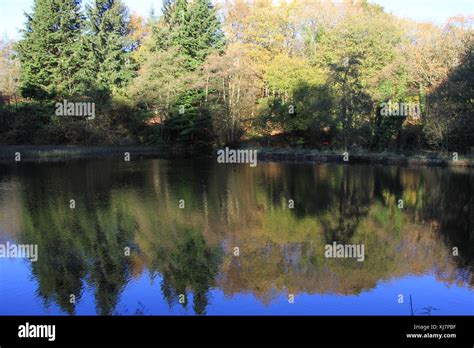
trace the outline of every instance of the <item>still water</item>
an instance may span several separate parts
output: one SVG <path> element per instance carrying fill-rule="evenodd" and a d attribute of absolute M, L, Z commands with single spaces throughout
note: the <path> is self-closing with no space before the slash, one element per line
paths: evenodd
<path fill-rule="evenodd" d="M 474 172 L 462 169 L 260 163 L 255 167 L 188 160 L 143 159 L 126 163 L 113 160 L 96 160 L 43 163 L 0 164 L 0 243 L 38 245 L 38 260 L 0 257 L 0 315 L 229 315 L 233 314 L 294 315 L 430 315 L 474 315 Z M 325 245 L 334 243 L 364 245 L 364 260 L 325 257 Z"/>

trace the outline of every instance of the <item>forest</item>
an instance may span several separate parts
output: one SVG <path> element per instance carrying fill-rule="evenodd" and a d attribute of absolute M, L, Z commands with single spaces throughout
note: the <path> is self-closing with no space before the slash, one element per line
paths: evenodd
<path fill-rule="evenodd" d="M 223 146 L 306 148 L 328 150 L 419 152 L 424 151 L 474 153 L 474 56 L 474 16 L 457 16 L 440 25 L 401 18 L 387 12 L 380 6 L 366 1 L 346 0 L 337 2 L 304 0 L 277 3 L 267 0 L 214 2 L 210 0 L 164 0 L 159 16 L 152 9 L 146 18 L 133 13 L 119 0 L 35 0 L 33 8 L 25 16 L 25 22 L 19 41 L 0 40 L 0 145 L 162 145 L 203 154 Z M 94 104 L 95 118 L 57 116 L 55 105 L 66 100 Z"/>

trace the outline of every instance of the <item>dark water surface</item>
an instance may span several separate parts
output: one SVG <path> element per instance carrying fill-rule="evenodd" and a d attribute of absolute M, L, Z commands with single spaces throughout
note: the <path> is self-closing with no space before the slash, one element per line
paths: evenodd
<path fill-rule="evenodd" d="M 77 161 L 57 163 L 38 163 L 0 164 L 0 243 L 38 244 L 38 260 L 0 257 L 0 315 L 39 314 L 161 315 L 212 314 L 411 315 L 411 306 L 415 315 L 474 315 L 474 172 L 460 169 L 261 163 L 255 168 L 244 165 L 220 165 L 213 162 L 146 159 L 128 163 L 111 160 Z M 325 244 L 339 243 L 364 245 L 365 258 L 362 263 L 353 258 L 325 258 Z M 294 200 L 294 209 L 287 208 L 289 199 Z M 75 209 L 70 208 L 70 199 L 75 199 Z M 403 199 L 403 209 L 398 208 L 398 199 Z M 184 200 L 185 209 L 179 209 L 180 200 Z M 294 303 L 289 303 L 289 294 L 294 294 Z"/>

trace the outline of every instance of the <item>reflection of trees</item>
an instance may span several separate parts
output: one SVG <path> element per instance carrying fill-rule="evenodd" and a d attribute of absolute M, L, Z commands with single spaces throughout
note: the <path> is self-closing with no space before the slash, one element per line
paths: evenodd
<path fill-rule="evenodd" d="M 82 279 L 87 274 L 84 251 L 76 234 L 78 230 L 71 220 L 71 214 L 66 210 L 67 204 L 58 204 L 58 197 L 49 196 L 49 199 L 43 196 L 41 186 L 31 184 L 25 200 L 23 211 L 24 228 L 21 240 L 27 243 L 38 244 L 38 261 L 32 264 L 32 272 L 39 285 L 38 294 L 47 302 L 53 301 L 58 303 L 61 309 L 70 314 L 74 313 L 75 305 L 70 303 L 70 295 L 74 294 L 79 300 L 82 289 Z"/>
<path fill-rule="evenodd" d="M 24 193 L 23 221 L 24 226 L 21 238 L 24 242 L 38 244 L 39 258 L 37 262 L 32 264 L 32 272 L 39 284 L 38 294 L 47 301 L 56 301 L 61 309 L 70 314 L 74 313 L 75 304 L 70 302 L 70 295 L 75 295 L 78 302 L 82 291 L 83 281 L 87 280 L 95 287 L 97 311 L 102 314 L 112 314 L 121 291 L 126 283 L 129 266 L 123 252 L 124 246 L 128 245 L 133 232 L 129 221 L 122 218 L 124 206 L 117 205 L 113 210 L 106 203 L 108 195 L 104 194 L 103 177 L 91 184 L 82 178 L 80 169 L 72 167 L 65 172 L 58 170 L 58 165 L 50 165 L 43 174 L 41 165 L 38 172 L 34 172 L 23 178 L 23 185 L 28 188 Z M 76 201 L 76 209 L 71 210 L 68 203 L 72 196 Z M 75 183 L 63 179 L 66 178 L 75 178 Z M 84 187 L 88 187 L 87 193 L 82 192 Z"/>
<path fill-rule="evenodd" d="M 40 284 L 39 294 L 46 299 L 52 298 L 68 313 L 73 313 L 75 305 L 70 303 L 70 295 L 74 294 L 78 300 L 81 293 L 83 282 L 86 278 L 95 288 L 97 309 L 100 314 L 112 314 L 121 291 L 127 282 L 129 265 L 123 251 L 124 245 L 130 245 L 126 242 L 130 237 L 130 229 L 126 230 L 121 228 L 119 220 L 119 214 L 112 214 L 97 207 L 86 212 L 80 207 L 74 212 L 70 211 L 68 204 L 42 200 L 41 206 L 25 208 L 24 217 L 29 219 L 31 225 L 25 227 L 23 238 L 29 242 L 38 244 L 39 258 L 37 262 L 32 264 L 33 271 Z M 76 204 L 84 204 L 85 200 L 78 200 Z M 30 199 L 35 196 L 30 191 Z"/>
<path fill-rule="evenodd" d="M 28 173 L 20 173 L 20 181 L 24 189 L 22 242 L 39 244 L 40 260 L 31 267 L 39 286 L 38 293 L 48 302 L 57 302 L 64 311 L 74 314 L 74 305 L 69 303 L 69 294 L 80 296 L 84 282 L 94 287 L 97 313 L 114 314 L 121 293 L 131 274 L 138 275 L 146 267 L 162 276 L 161 293 L 170 306 L 178 302 L 180 294 L 192 295 L 194 313 L 204 314 L 209 301 L 210 288 L 218 285 L 226 295 L 249 291 L 267 304 L 279 292 L 293 292 L 354 294 L 373 287 L 381 280 L 435 269 L 443 281 L 468 283 L 472 268 L 473 176 L 440 169 L 385 168 L 362 166 L 293 166 L 270 163 L 252 169 L 247 166 L 195 166 L 188 163 L 152 161 L 137 163 L 123 170 L 106 163 L 93 166 L 72 165 L 64 168 L 59 164 L 27 168 Z M 362 263 L 352 260 L 332 260 L 324 258 L 323 246 L 335 240 L 346 243 L 365 244 L 366 260 Z M 459 246 L 460 256 L 454 259 L 450 256 L 451 246 Z M 134 245 L 131 258 L 124 257 L 124 247 Z M 231 252 L 233 246 L 240 246 L 241 257 L 234 257 Z M 186 209 L 177 209 L 178 199 L 186 199 Z M 76 198 L 76 210 L 68 209 L 71 196 Z M 295 209 L 287 209 L 287 199 L 295 199 Z M 404 208 L 399 210 L 395 204 L 400 197 L 404 199 Z M 470 271 L 458 272 L 458 266 Z M 221 246 L 228 252 L 221 255 Z"/>
<path fill-rule="evenodd" d="M 411 273 L 419 274 L 434 270 L 439 278 L 447 282 L 457 282 L 462 271 L 458 271 L 449 250 L 441 242 L 440 235 L 427 220 L 422 207 L 429 208 L 426 193 L 433 190 L 445 197 L 446 203 L 456 201 L 455 196 L 447 197 L 436 184 L 441 169 L 433 169 L 355 166 L 351 167 L 335 166 L 292 166 L 270 164 L 261 168 L 254 181 L 260 181 L 262 176 L 266 178 L 261 188 L 255 190 L 253 181 L 248 181 L 248 191 L 256 191 L 258 206 L 263 206 L 265 210 L 254 208 L 261 224 L 250 236 L 245 227 L 232 233 L 232 244 L 241 246 L 244 253 L 237 263 L 231 256 L 225 258 L 222 267 L 223 277 L 219 284 L 228 295 L 249 290 L 266 303 L 276 291 L 337 292 L 346 294 L 355 293 L 374 287 L 378 281 Z M 321 257 L 323 253 L 321 245 L 333 240 L 365 244 L 367 256 L 365 263 L 358 263 L 352 260 L 327 260 Z M 473 217 L 464 200 L 460 205 L 469 214 L 455 224 L 464 232 L 472 226 Z M 285 199 L 295 197 L 297 203 L 294 210 L 287 209 Z M 404 209 L 397 209 L 397 199 L 404 199 Z M 453 217 L 460 214 L 456 204 L 452 209 Z M 458 240 L 469 241 L 468 236 L 464 234 Z M 451 238 L 455 236 L 448 229 L 444 230 Z M 259 194 L 261 189 L 266 190 L 266 197 Z M 432 219 L 441 221 L 438 212 Z M 464 197 L 471 197 L 472 193 L 466 192 Z M 466 250 L 466 255 L 473 255 L 472 251 Z M 472 181 L 464 185 L 473 186 Z M 446 171 L 448 177 L 453 174 Z M 324 193 L 319 190 L 324 186 Z M 461 279 L 462 284 L 468 279 Z M 251 242 L 245 239 L 251 237 Z"/>
<path fill-rule="evenodd" d="M 439 171 L 434 179 L 429 182 L 431 188 L 426 193 L 426 202 L 423 207 L 422 212 L 425 219 L 433 220 L 435 227 L 439 232 L 452 254 L 452 247 L 457 247 L 460 255 L 454 258 L 460 267 L 468 269 L 467 277 L 471 276 L 470 283 L 474 286 L 474 280 L 471 275 L 474 269 L 474 176 L 463 173 L 456 173 L 445 171 Z"/>
<path fill-rule="evenodd" d="M 132 230 L 124 228 L 121 222 L 121 213 L 114 215 L 112 212 L 105 221 L 100 221 L 100 216 L 95 225 L 97 233 L 92 236 L 94 238 L 92 247 L 94 252 L 91 256 L 92 264 L 89 270 L 89 280 L 96 290 L 96 303 L 100 314 L 105 315 L 112 314 L 116 306 L 121 292 L 124 286 L 128 281 L 130 270 L 128 261 L 124 254 L 124 245 L 131 245 L 127 242 L 131 237 Z"/>
<path fill-rule="evenodd" d="M 370 199 L 368 191 L 362 189 L 359 175 L 353 177 L 349 173 L 346 167 L 345 174 L 341 181 L 338 192 L 333 189 L 334 195 L 339 202 L 322 217 L 322 225 L 326 242 L 330 243 L 333 241 L 337 241 L 341 243 L 349 243 L 356 231 L 361 219 L 367 215 Z"/>
<path fill-rule="evenodd" d="M 190 230 L 186 230 L 182 234 L 175 247 L 171 249 L 165 248 L 159 249 L 154 264 L 154 268 L 162 274 L 162 292 L 169 305 L 173 305 L 179 298 L 180 293 L 185 295 L 185 303 L 182 305 L 186 306 L 188 297 L 187 294 L 189 290 L 193 291 L 193 309 L 196 314 L 204 314 L 208 303 L 208 294 L 209 290 L 214 284 L 214 280 L 218 271 L 220 260 L 219 248 L 208 246 L 200 233 Z"/>
<path fill-rule="evenodd" d="M 21 227 L 21 212 L 22 208 L 21 191 L 21 186 L 16 178 L 14 177 L 12 168 L 1 163 L 0 164 L 0 237 L 5 236 L 13 238 L 18 235 Z"/>

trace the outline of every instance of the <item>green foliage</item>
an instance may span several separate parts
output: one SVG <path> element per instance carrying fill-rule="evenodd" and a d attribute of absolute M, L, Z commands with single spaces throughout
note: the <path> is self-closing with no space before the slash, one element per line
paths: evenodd
<path fill-rule="evenodd" d="M 81 66 L 85 60 L 83 41 L 81 37 L 85 19 L 80 10 L 80 0 L 37 0 L 34 5 L 33 13 L 28 16 L 23 39 L 18 43 L 17 48 L 21 64 L 21 91 L 23 96 L 36 99 L 43 99 L 84 93 L 87 85 L 90 81 L 84 80 L 81 74 Z"/>
<path fill-rule="evenodd" d="M 244 137 L 281 137 L 289 146 L 342 149 L 406 150 L 427 148 L 468 152 L 473 148 L 472 57 L 472 19 L 461 17 L 452 18 L 444 27 L 403 20 L 366 1 L 273 3 L 269 1 L 229 2 L 217 10 L 210 0 L 167 0 L 163 2 L 162 16 L 145 19 L 130 15 L 122 0 L 95 0 L 86 4 L 78 0 L 37 0 L 25 26 L 22 39 L 15 45 L 0 42 L 0 90 L 3 104 L 10 104 L 2 109 L 4 143 L 22 143 L 41 139 L 55 143 L 104 143 L 157 142 L 206 151 L 212 147 L 238 143 Z M 37 105 L 67 99 L 95 101 L 101 117 L 94 121 L 57 119 Z M 381 105 L 389 101 L 416 104 L 421 110 L 421 117 L 381 115 Z M 31 102 L 39 119 L 28 119 L 24 102 Z M 10 105 L 19 102 L 17 109 Z M 24 99 L 20 101 L 18 89 Z"/>
<path fill-rule="evenodd" d="M 54 114 L 54 106 L 51 102 L 45 103 L 34 102 L 32 103 L 20 103 L 15 106 L 6 106 L 0 109 L 2 129 L 2 135 L 0 138 L 0 142 L 4 144 L 37 144 L 43 136 L 42 131 L 49 122 L 49 118 L 48 115 Z"/>
<path fill-rule="evenodd" d="M 224 38 L 216 12 L 209 0 L 201 0 L 190 2 L 183 0 L 165 1 L 163 7 L 163 15 L 160 20 L 152 24 L 152 33 L 145 45 L 143 56 L 143 65 L 130 88 L 131 95 L 136 98 L 136 102 L 152 110 L 155 116 L 159 118 L 159 124 L 162 140 L 177 145 L 187 147 L 191 146 L 198 150 L 203 151 L 207 150 L 214 143 L 214 134 L 210 111 L 204 107 L 205 93 L 203 89 L 194 87 L 194 83 L 197 78 L 197 73 L 191 73 L 212 53 L 222 51 L 224 42 Z"/>
<path fill-rule="evenodd" d="M 452 149 L 465 152 L 473 150 L 474 144 L 474 127 L 473 123 L 474 115 L 474 38 L 466 48 L 466 52 L 462 58 L 461 63 L 436 90 L 428 96 L 428 103 L 429 111 L 424 128 L 430 143 L 434 146 L 445 150 Z"/>
<path fill-rule="evenodd" d="M 128 37 L 130 34 L 130 27 L 128 11 L 121 0 L 95 0 L 94 5 L 87 7 L 88 21 L 87 38 L 90 50 L 90 55 L 91 61 L 86 63 L 92 65 L 93 71 L 95 72 L 98 86 L 108 91 L 115 91 L 123 89 L 133 77 L 133 63 L 130 53 L 131 43 Z"/>
<path fill-rule="evenodd" d="M 188 69 L 193 70 L 198 67 L 211 52 L 220 51 L 224 48 L 224 35 L 221 29 L 219 20 L 215 10 L 210 0 L 198 0 L 194 1 L 182 0 L 168 0 L 164 2 L 163 11 L 163 16 L 153 29 L 152 44 L 151 42 L 152 50 L 166 50 L 172 48 L 177 48 L 179 52 L 186 57 Z"/>
<path fill-rule="evenodd" d="M 32 144 L 36 145 L 43 144 L 97 145 L 113 144 L 117 145 L 126 144 L 147 144 L 159 142 L 159 138 L 155 137 L 152 129 L 146 125 L 144 112 L 126 101 L 115 98 L 111 102 L 99 106 L 96 110 L 96 117 L 93 121 L 77 117 L 59 117 L 55 115 L 55 102 L 51 101 L 43 102 L 25 102 L 0 108 L 0 124 L 2 124 L 2 135 L 0 139 L 1 144 Z"/>
<path fill-rule="evenodd" d="M 202 91 L 190 90 L 180 96 L 170 111 L 170 117 L 164 124 L 168 137 L 171 142 L 177 143 L 189 146 L 193 145 L 197 149 L 202 151 L 208 149 L 213 143 L 214 134 L 209 112 L 201 105 L 204 99 L 204 95 Z"/>

